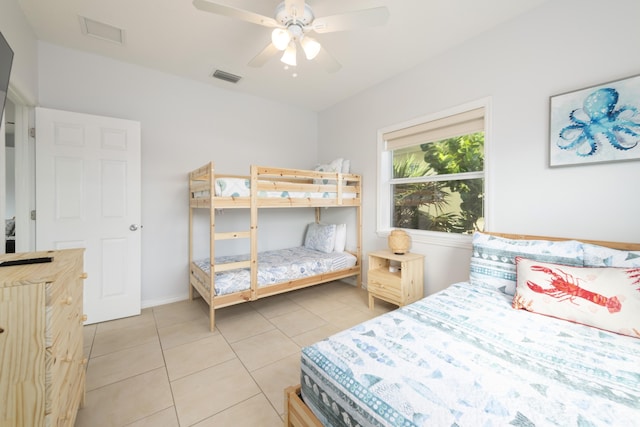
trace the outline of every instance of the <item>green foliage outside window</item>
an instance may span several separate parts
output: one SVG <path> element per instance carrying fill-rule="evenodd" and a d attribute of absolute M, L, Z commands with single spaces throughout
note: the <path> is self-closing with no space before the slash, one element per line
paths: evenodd
<path fill-rule="evenodd" d="M 393 179 L 409 178 L 409 182 L 396 183 L 392 185 L 394 202 L 393 227 L 460 233 L 470 233 L 483 228 L 484 214 L 484 181 L 482 177 L 459 175 L 471 172 L 482 172 L 484 167 L 484 134 L 481 132 L 423 144 L 393 152 Z"/>

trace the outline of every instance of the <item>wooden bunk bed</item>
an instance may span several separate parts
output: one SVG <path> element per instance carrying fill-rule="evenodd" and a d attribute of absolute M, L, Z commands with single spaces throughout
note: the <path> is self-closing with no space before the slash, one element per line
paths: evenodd
<path fill-rule="evenodd" d="M 356 276 L 357 285 L 361 286 L 362 265 L 361 242 L 361 177 L 358 175 L 305 170 L 266 167 L 251 165 L 249 176 L 217 174 L 211 162 L 189 173 L 189 272 L 189 298 L 194 299 L 194 288 L 209 305 L 210 327 L 212 332 L 215 327 L 215 309 L 348 277 Z M 348 252 L 356 258 L 355 265 L 312 276 L 289 280 L 266 286 L 258 286 L 258 216 L 261 208 L 298 208 L 302 207 L 315 208 L 315 222 L 320 222 L 321 208 L 334 207 L 353 207 L 356 211 L 356 250 Z M 194 260 L 194 213 L 195 209 L 208 209 L 210 230 L 209 273 Z M 216 211 L 220 209 L 250 209 L 250 229 L 231 232 L 216 232 Z M 250 252 L 247 260 L 221 263 L 216 261 L 216 242 L 230 239 L 249 239 Z M 250 286 L 246 289 L 222 295 L 216 295 L 216 274 L 240 269 L 248 269 L 250 273 Z M 245 182 L 246 192 L 235 192 L 228 194 L 220 190 L 220 182 Z"/>

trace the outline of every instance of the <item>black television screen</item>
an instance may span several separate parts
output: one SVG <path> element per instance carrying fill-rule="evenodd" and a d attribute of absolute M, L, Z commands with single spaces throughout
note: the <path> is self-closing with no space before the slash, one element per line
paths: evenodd
<path fill-rule="evenodd" d="M 10 75 L 14 53 L 0 31 L 0 117 L 1 119 L 4 109 L 8 90 Z"/>

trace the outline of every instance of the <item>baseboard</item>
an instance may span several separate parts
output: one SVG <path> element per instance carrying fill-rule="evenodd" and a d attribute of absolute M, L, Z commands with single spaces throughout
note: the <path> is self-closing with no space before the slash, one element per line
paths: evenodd
<path fill-rule="evenodd" d="M 355 276 L 352 276 L 348 277 L 340 279 L 339 280 L 353 286 L 356 286 L 356 280 Z"/>
<path fill-rule="evenodd" d="M 180 295 L 168 298 L 161 299 L 147 300 L 141 300 L 141 308 L 143 309 L 173 303 L 186 300 L 188 299 L 188 294 L 183 294 L 185 295 Z"/>

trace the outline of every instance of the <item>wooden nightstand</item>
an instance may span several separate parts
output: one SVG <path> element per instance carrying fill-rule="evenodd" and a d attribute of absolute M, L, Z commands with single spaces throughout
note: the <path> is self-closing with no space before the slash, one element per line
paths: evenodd
<path fill-rule="evenodd" d="M 409 253 L 402 255 L 397 255 L 388 250 L 369 252 L 368 278 L 367 285 L 369 297 L 369 308 L 374 309 L 374 297 L 401 306 L 408 304 L 422 298 L 424 293 L 423 288 L 424 256 L 419 254 Z M 394 272 L 390 272 L 390 265 L 400 267 Z"/>

